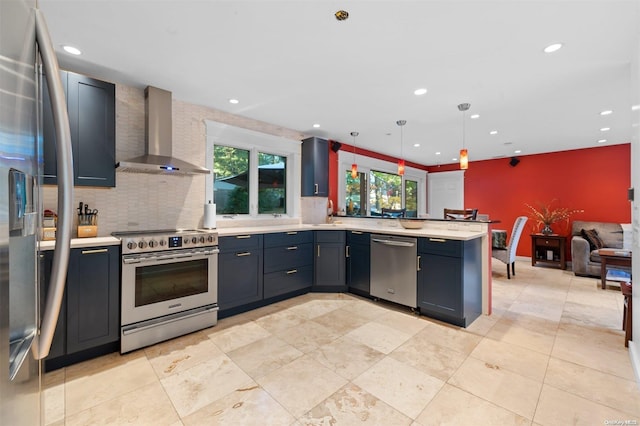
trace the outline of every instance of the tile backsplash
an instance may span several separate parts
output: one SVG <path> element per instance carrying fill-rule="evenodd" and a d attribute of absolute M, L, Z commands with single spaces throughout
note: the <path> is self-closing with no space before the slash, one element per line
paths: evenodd
<path fill-rule="evenodd" d="M 80 201 L 99 211 L 98 218 L 98 236 L 107 236 L 116 231 L 185 228 L 201 227 L 204 213 L 205 193 L 205 176 L 184 176 L 116 172 L 116 188 L 75 187 L 73 196 L 75 208 Z M 266 123 L 230 114 L 226 112 L 173 100 L 173 155 L 186 161 L 201 165 L 205 165 L 206 119 L 297 140 L 305 138 L 302 133 Z M 145 154 L 145 121 L 144 90 L 127 86 L 116 84 L 116 162 Z M 57 212 L 57 186 L 43 186 L 43 207 Z M 282 218 L 283 222 L 299 220 Z"/>

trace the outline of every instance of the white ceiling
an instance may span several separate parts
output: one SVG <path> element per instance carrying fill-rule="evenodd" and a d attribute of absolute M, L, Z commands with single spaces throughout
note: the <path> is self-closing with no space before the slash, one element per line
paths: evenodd
<path fill-rule="evenodd" d="M 405 119 L 403 153 L 408 160 L 427 165 L 451 163 L 462 144 L 462 113 L 456 108 L 460 102 L 472 103 L 466 119 L 466 143 L 471 161 L 506 156 L 530 154 L 630 142 L 632 131 L 633 80 L 639 77 L 631 68 L 637 54 L 638 2 L 634 0 L 564 1 L 470 0 L 374 1 L 342 0 L 252 1 L 38 0 L 48 22 L 62 67 L 112 81 L 140 87 L 151 85 L 172 91 L 174 99 L 211 107 L 303 132 L 352 144 L 351 131 L 358 131 L 357 146 L 394 156 L 401 154 L 398 119 Z M 62 51 L 61 44 L 72 44 L 84 52 L 76 58 Z M 554 42 L 564 42 L 564 48 L 553 54 L 543 54 L 543 48 Z M 351 14 L 347 21 L 337 21 L 333 14 L 342 8 Z M 415 97 L 413 90 L 425 87 L 429 93 Z M 598 114 L 607 109 L 615 111 L 609 117 Z M 237 98 L 241 103 L 232 106 L 228 99 Z M 470 120 L 470 114 L 481 114 L 478 120 Z"/>

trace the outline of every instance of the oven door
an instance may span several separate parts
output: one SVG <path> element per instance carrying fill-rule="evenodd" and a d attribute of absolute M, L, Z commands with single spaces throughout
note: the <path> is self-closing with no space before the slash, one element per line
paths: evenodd
<path fill-rule="evenodd" d="M 123 326 L 203 306 L 217 303 L 217 286 L 218 248 L 207 248 L 205 249 L 180 250 L 155 253 L 122 255 L 122 299 L 121 314 Z"/>

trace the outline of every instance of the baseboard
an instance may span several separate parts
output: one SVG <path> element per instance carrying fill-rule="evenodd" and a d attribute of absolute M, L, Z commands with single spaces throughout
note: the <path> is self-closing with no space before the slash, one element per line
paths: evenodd
<path fill-rule="evenodd" d="M 640 389 L 640 346 L 632 341 L 629 341 L 628 344 L 630 359 L 635 375 L 637 385 Z"/>

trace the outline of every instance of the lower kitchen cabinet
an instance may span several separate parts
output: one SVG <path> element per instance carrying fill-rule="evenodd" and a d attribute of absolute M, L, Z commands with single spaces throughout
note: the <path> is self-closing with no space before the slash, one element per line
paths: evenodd
<path fill-rule="evenodd" d="M 347 231 L 347 250 L 346 273 L 347 286 L 349 291 L 363 296 L 369 296 L 370 292 L 371 263 L 370 259 L 371 253 L 370 233 L 358 231 Z"/>
<path fill-rule="evenodd" d="M 119 350 L 120 288 L 120 263 L 119 246 L 104 246 L 71 250 L 67 274 L 65 294 L 50 353 L 45 362 L 45 369 L 50 370 L 114 351 Z M 43 252 L 43 274 L 42 291 L 43 296 L 41 306 L 44 307 L 50 276 L 53 251 Z"/>
<path fill-rule="evenodd" d="M 264 300 L 268 299 L 310 289 L 313 283 L 313 232 L 309 231 L 266 234 L 264 238 Z"/>
<path fill-rule="evenodd" d="M 419 266 L 418 277 L 418 306 L 422 314 L 459 326 L 466 327 L 482 313 L 482 283 L 481 238 L 466 241 L 452 240 L 437 238 L 420 238 L 418 245 Z"/>
<path fill-rule="evenodd" d="M 218 303 L 221 314 L 229 314 L 231 309 L 263 300 L 263 235 L 252 234 L 250 235 L 243 235 L 223 237 L 219 237 L 219 246 L 220 250 L 218 272 Z"/>
<path fill-rule="evenodd" d="M 345 231 L 315 231 L 314 244 L 315 259 L 314 261 L 315 273 L 313 287 L 313 291 L 324 291 L 335 292 L 346 291 L 346 244 Z"/>

